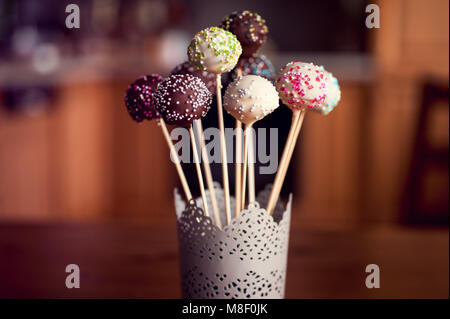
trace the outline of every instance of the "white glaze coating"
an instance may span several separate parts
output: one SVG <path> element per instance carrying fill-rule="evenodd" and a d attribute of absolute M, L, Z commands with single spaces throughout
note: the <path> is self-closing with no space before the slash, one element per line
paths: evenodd
<path fill-rule="evenodd" d="M 192 40 L 188 48 L 188 54 L 189 62 L 197 69 L 204 70 L 212 73 L 219 74 L 231 71 L 237 63 L 242 52 L 242 48 L 235 35 L 228 31 L 217 27 L 210 27 L 197 33 Z"/>
<path fill-rule="evenodd" d="M 341 92 L 339 84 L 337 79 L 331 72 L 327 72 L 328 74 L 328 93 L 326 98 L 319 110 L 323 115 L 326 115 L 332 111 L 338 104 L 341 98 Z"/>
<path fill-rule="evenodd" d="M 274 111 L 279 105 L 279 99 L 277 91 L 271 82 L 261 76 L 251 75 L 247 75 L 237 79 L 229 85 L 224 96 L 224 107 L 231 115 L 245 124 L 250 124 L 261 119 L 268 114 Z"/>
<path fill-rule="evenodd" d="M 294 62 L 290 62 L 283 68 L 282 68 L 276 81 L 276 88 L 283 103 L 292 109 L 296 109 L 311 108 L 309 109 L 319 108 L 324 102 L 328 94 L 328 73 L 312 63 Z"/>

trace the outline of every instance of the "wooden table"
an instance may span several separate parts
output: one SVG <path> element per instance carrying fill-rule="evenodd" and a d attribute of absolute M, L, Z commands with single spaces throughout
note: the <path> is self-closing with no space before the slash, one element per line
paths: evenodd
<path fill-rule="evenodd" d="M 0 224 L 0 298 L 93 298 L 180 298 L 177 250 L 177 243 L 175 225 L 146 226 L 118 225 L 46 225 Z M 286 293 L 287 298 L 449 298 L 449 244 L 448 229 L 432 230 L 404 228 L 371 228 L 348 231 L 322 231 L 295 227 L 291 231 L 291 236 Z M 381 267 L 381 289 L 367 289 L 365 285 L 365 266 L 374 263 Z M 80 266 L 81 289 L 67 289 L 65 285 L 65 267 L 69 264 L 76 264 Z"/>

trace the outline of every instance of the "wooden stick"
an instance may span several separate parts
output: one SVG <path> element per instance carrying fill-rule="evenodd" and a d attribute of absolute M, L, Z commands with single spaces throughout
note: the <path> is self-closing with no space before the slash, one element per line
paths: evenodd
<path fill-rule="evenodd" d="M 236 134 L 235 157 L 235 213 L 235 217 L 238 217 L 241 209 L 241 191 L 242 169 L 242 122 L 236 119 Z M 238 78 L 242 76 L 242 70 L 239 66 L 237 69 L 237 74 Z"/>
<path fill-rule="evenodd" d="M 289 155 L 289 160 L 285 168 L 284 175 L 286 175 L 289 165 L 291 159 L 299 136 L 303 123 L 304 119 L 305 116 L 307 111 L 306 110 L 302 110 L 300 116 L 300 117 L 297 122 L 293 139 L 293 141 L 290 146 Z"/>
<path fill-rule="evenodd" d="M 249 138 L 248 144 L 249 142 L 248 159 L 249 157 L 248 164 L 248 185 L 249 203 L 253 202 L 256 200 L 255 191 L 255 168 L 253 160 L 255 159 L 254 148 L 254 146 L 253 131 L 251 131 L 250 130 L 248 140 Z"/>
<path fill-rule="evenodd" d="M 301 111 L 293 111 L 290 130 L 288 135 L 281 159 L 274 182 L 272 190 L 267 204 L 266 209 L 269 214 L 272 214 L 273 210 L 274 209 L 280 193 L 283 182 L 284 182 L 283 169 L 286 166 L 288 166 L 290 158 L 289 157 L 290 146 L 293 140 L 295 133 L 295 129 L 297 124 L 300 117 Z"/>
<path fill-rule="evenodd" d="M 302 110 L 299 118 L 297 121 L 293 138 L 291 143 L 289 147 L 289 151 L 288 158 L 287 162 L 282 169 L 282 175 L 281 179 L 282 181 L 278 191 L 278 194 L 275 200 L 275 204 L 278 200 L 279 194 L 281 190 L 282 184 L 284 183 L 285 177 L 287 173 L 291 159 L 295 149 L 296 143 L 298 139 L 299 134 L 307 111 L 306 110 Z M 270 214 L 273 214 L 273 209 L 272 211 Z"/>
<path fill-rule="evenodd" d="M 248 142 L 249 140 L 248 135 L 251 130 L 253 122 L 249 124 L 246 124 L 244 134 L 244 155 L 243 160 L 242 183 L 241 188 L 242 188 L 241 209 L 241 210 L 245 208 L 246 188 L 247 165 L 248 159 Z"/>
<path fill-rule="evenodd" d="M 229 186 L 228 169 L 228 165 L 226 147 L 225 130 L 224 126 L 223 111 L 221 91 L 221 75 L 217 74 L 216 80 L 218 116 L 218 121 L 220 133 L 220 141 L 222 160 L 222 170 L 223 180 L 224 196 L 226 217 L 227 225 L 229 225 L 231 221 L 230 196 Z"/>
<path fill-rule="evenodd" d="M 282 171 L 282 185 L 284 182 L 284 180 L 288 170 L 290 162 L 292 158 L 298 138 L 303 122 L 305 114 L 306 116 L 306 111 L 302 110 L 300 114 L 300 116 L 296 123 L 294 135 L 291 143 L 289 147 L 288 159 L 287 163 L 283 166 Z M 277 198 L 276 202 L 279 199 Z"/>
<path fill-rule="evenodd" d="M 235 161 L 235 204 L 236 202 L 235 209 L 235 217 L 238 217 L 241 209 L 241 197 L 242 165 L 242 122 L 236 119 L 236 138 Z"/>
<path fill-rule="evenodd" d="M 192 124 L 190 125 L 189 126 L 189 131 L 191 139 L 191 145 L 193 153 L 194 160 L 197 172 L 198 180 L 202 199 L 204 211 L 206 216 L 209 216 L 208 208 L 203 179 L 200 163 L 198 155 L 197 150 L 194 132 L 192 128 Z"/>
<path fill-rule="evenodd" d="M 213 210 L 213 213 L 216 225 L 218 228 L 222 229 L 222 226 L 220 218 L 218 206 L 213 181 L 212 174 L 210 166 L 208 154 L 206 148 L 201 120 L 195 120 L 194 123 L 198 137 L 200 141 L 200 145 L 202 158 L 203 169 L 205 173 L 205 177 L 210 194 L 211 202 Z"/>
<path fill-rule="evenodd" d="M 185 194 L 186 200 L 188 202 L 193 198 L 189 187 L 185 176 L 179 160 L 179 158 L 174 146 L 166 125 L 163 119 L 158 119 L 162 131 L 170 150 L 171 156 L 171 158 L 175 161 L 174 163 L 181 183 Z"/>

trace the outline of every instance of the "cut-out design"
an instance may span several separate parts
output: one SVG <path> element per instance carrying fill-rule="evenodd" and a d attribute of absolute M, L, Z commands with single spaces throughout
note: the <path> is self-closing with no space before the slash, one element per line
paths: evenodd
<path fill-rule="evenodd" d="M 246 272 L 244 277 L 240 278 L 237 277 L 232 280 L 228 280 L 228 276 L 224 273 L 217 273 L 211 278 L 203 272 L 196 266 L 185 272 L 182 278 L 182 287 L 183 297 L 189 299 L 200 299 L 223 298 L 239 299 L 246 298 L 282 298 L 284 289 L 284 281 L 285 273 L 274 270 L 269 272 L 269 276 L 265 277 L 252 270 Z"/>
<path fill-rule="evenodd" d="M 287 256 L 292 195 L 290 197 L 285 210 L 281 203 L 277 203 L 273 217 L 268 215 L 265 209 L 260 207 L 259 203 L 266 204 L 271 188 L 267 188 L 257 196 L 257 201 L 248 205 L 247 209 L 243 210 L 238 218 L 233 218 L 229 226 L 225 226 L 222 230 L 215 226 L 213 220 L 205 215 L 198 200 L 197 205 L 190 203 L 185 206 L 179 194 L 175 191 L 175 207 L 176 205 L 183 297 L 188 298 L 283 298 L 284 290 Z M 218 186 L 216 193 L 220 208 L 223 213 L 223 193 Z"/>

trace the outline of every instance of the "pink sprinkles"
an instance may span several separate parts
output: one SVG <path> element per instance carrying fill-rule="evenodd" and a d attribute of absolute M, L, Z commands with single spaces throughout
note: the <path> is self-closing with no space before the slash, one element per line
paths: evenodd
<path fill-rule="evenodd" d="M 280 75 L 276 81 L 276 87 L 283 102 L 296 109 L 305 108 L 318 108 L 324 101 L 327 96 L 327 77 L 325 73 L 316 66 L 312 64 L 303 63 L 298 61 L 289 63 L 280 71 Z"/>

